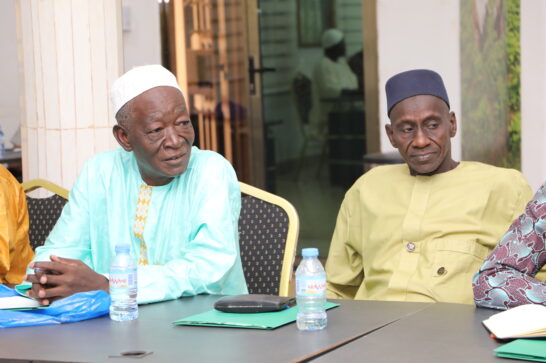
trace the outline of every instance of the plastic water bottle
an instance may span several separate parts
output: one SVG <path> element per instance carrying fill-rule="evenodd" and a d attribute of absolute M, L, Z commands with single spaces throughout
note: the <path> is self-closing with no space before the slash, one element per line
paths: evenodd
<path fill-rule="evenodd" d="M 325 308 L 326 298 L 326 274 L 324 269 L 318 258 L 318 248 L 306 248 L 301 250 L 303 258 L 296 271 L 296 297 L 298 309 L 297 318 L 297 326 L 300 331 L 317 330 L 324 329 L 327 324 L 327 316 Z"/>
<path fill-rule="evenodd" d="M 138 318 L 137 291 L 137 265 L 130 255 L 130 246 L 126 243 L 115 247 L 116 255 L 110 266 L 109 283 L 109 288 L 111 300 L 110 311 L 110 318 L 115 321 L 130 321 Z"/>

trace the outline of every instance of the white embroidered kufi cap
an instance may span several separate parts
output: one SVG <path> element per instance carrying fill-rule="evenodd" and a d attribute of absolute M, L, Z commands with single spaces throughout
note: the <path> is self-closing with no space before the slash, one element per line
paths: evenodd
<path fill-rule="evenodd" d="M 323 49 L 326 49 L 331 47 L 334 45 L 338 44 L 343 38 L 344 37 L 343 32 L 337 29 L 333 28 L 326 30 L 322 35 L 321 42 Z"/>
<path fill-rule="evenodd" d="M 133 68 L 124 74 L 113 83 L 110 94 L 110 98 L 113 107 L 114 115 L 128 102 L 139 95 L 150 89 L 161 86 L 168 86 L 176 88 L 180 90 L 176 77 L 168 70 L 160 65 L 146 65 Z"/>

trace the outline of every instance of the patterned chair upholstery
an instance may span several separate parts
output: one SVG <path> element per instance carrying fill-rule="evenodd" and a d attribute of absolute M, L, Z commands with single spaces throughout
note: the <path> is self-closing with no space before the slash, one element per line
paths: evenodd
<path fill-rule="evenodd" d="M 26 193 L 41 187 L 46 189 L 54 193 L 52 196 L 44 198 L 35 198 L 26 196 L 29 215 L 29 236 L 31 247 L 35 249 L 43 244 L 59 218 L 63 208 L 68 200 L 68 191 L 50 182 L 41 179 L 37 179 L 22 184 Z"/>
<path fill-rule="evenodd" d="M 289 202 L 282 198 L 254 187 L 241 183 L 242 203 L 239 224 L 239 238 L 241 259 L 249 293 L 287 296 L 289 292 L 289 285 L 292 275 L 297 238 L 299 230 L 299 220 L 295 209 Z"/>

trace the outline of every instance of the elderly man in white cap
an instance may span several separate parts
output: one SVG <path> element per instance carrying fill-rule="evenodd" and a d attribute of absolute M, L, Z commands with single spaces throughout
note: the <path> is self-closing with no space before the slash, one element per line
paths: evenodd
<path fill-rule="evenodd" d="M 29 267 L 35 269 L 25 279 L 33 284 L 29 294 L 45 304 L 81 291 L 102 289 L 108 291 L 108 270 L 116 244 L 130 244 L 132 257 L 138 260 L 138 303 L 147 303 L 203 293 L 218 294 L 239 294 L 247 292 L 239 254 L 237 225 L 240 209 L 240 191 L 235 173 L 229 162 L 215 152 L 200 150 L 194 146 L 194 132 L 184 98 L 173 74 L 159 65 L 136 67 L 120 77 L 112 86 L 111 99 L 118 124 L 112 130 L 121 148 L 96 155 L 87 162 L 70 193 L 69 201 L 44 246 L 37 249 L 35 258 Z"/>

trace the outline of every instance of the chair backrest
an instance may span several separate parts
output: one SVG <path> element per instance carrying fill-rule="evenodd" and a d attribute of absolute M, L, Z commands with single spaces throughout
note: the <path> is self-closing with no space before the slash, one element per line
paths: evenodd
<path fill-rule="evenodd" d="M 239 222 L 239 238 L 241 258 L 249 293 L 288 296 L 290 281 L 292 277 L 296 246 L 299 230 L 299 219 L 295 208 L 286 200 L 280 197 L 262 190 L 240 182 L 242 197 L 242 204 Z"/>
<path fill-rule="evenodd" d="M 44 244 L 46 239 L 56 223 L 61 213 L 64 206 L 68 200 L 68 191 L 61 187 L 43 179 L 35 179 L 22 184 L 25 194 L 38 188 L 44 188 L 54 193 L 52 196 L 44 198 L 35 198 L 26 196 L 29 215 L 29 236 L 31 247 L 34 249 Z"/>

